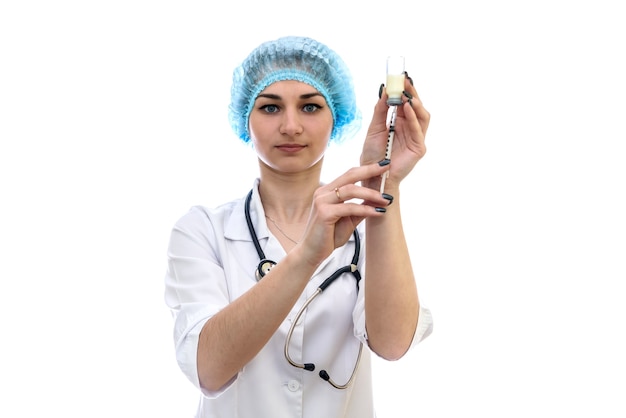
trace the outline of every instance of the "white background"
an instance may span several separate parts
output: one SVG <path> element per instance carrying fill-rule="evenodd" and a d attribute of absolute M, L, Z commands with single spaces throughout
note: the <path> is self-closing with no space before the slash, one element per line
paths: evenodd
<path fill-rule="evenodd" d="M 258 43 L 286 34 L 308 35 L 328 44 L 344 57 L 354 74 L 366 126 L 383 77 L 385 55 L 401 52 L 432 119 L 427 138 L 428 153 L 403 187 L 402 201 L 422 302 L 434 311 L 435 333 L 398 363 L 375 362 L 377 404 L 380 417 L 483 417 L 626 416 L 626 362 L 624 285 L 626 248 L 624 143 L 626 139 L 625 25 L 618 1 L 432 1 L 390 2 L 336 1 L 297 2 L 101 1 L 14 1 L 0 4 L 0 311 L 0 416 L 131 417 L 191 417 L 198 396 L 179 371 L 174 361 L 170 315 L 162 300 L 166 245 L 172 225 L 192 204 L 214 205 L 245 195 L 258 171 L 253 151 L 239 143 L 230 130 L 226 117 L 232 68 Z M 362 134 L 349 143 L 328 150 L 325 180 L 357 163 Z"/>

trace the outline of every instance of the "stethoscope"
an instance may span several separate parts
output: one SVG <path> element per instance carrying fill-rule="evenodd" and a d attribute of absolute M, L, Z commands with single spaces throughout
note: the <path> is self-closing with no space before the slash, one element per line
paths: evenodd
<path fill-rule="evenodd" d="M 300 309 L 292 323 L 287 335 L 284 348 L 284 354 L 286 359 L 292 366 L 309 371 L 314 371 L 316 366 L 312 363 L 297 363 L 290 357 L 289 352 L 290 341 L 296 325 L 299 321 L 301 316 L 314 299 L 326 289 L 336 279 L 344 273 L 352 273 L 356 279 L 357 293 L 359 289 L 359 282 L 361 277 L 357 267 L 360 251 L 360 238 L 356 229 L 353 233 L 355 241 L 355 249 L 351 264 L 343 267 L 337 270 L 325 280 L 307 300 Z M 250 215 L 250 205 L 253 192 L 252 189 L 246 197 L 245 206 L 245 215 L 248 228 L 252 239 L 260 260 L 255 273 L 257 281 L 261 280 L 277 263 L 275 261 L 267 259 L 259 243 Z M 355 365 L 349 380 L 344 384 L 338 384 L 332 380 L 326 370 L 321 370 L 318 375 L 337 389 L 346 389 L 352 382 L 354 378 L 360 362 L 363 346 L 361 341 Z"/>

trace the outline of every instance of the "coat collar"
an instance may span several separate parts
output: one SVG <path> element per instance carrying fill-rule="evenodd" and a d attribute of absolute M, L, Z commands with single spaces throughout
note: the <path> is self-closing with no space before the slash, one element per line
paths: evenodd
<path fill-rule="evenodd" d="M 245 212 L 245 196 L 235 202 L 230 217 L 225 225 L 224 234 L 226 239 L 242 241 L 248 241 L 252 242 L 252 238 L 246 221 Z M 266 221 L 265 214 L 260 198 L 258 188 L 259 180 L 258 178 L 253 182 L 252 193 L 252 197 L 250 207 L 250 215 L 258 240 L 266 239 L 270 236 Z"/>
<path fill-rule="evenodd" d="M 267 257 L 277 262 L 286 255 L 277 239 L 269 240 L 270 234 L 265 216 L 265 214 L 258 189 L 260 179 L 256 178 L 253 184 L 252 191 L 252 196 L 250 204 L 250 218 L 260 244 Z M 242 199 L 234 201 L 231 215 L 225 225 L 224 232 L 224 237 L 229 240 L 253 242 L 246 220 L 245 209 L 246 194 Z M 330 256 L 318 266 L 316 273 L 322 270 L 329 262 L 334 257 Z M 355 240 L 352 234 L 349 239 L 350 243 Z M 342 252 L 341 247 L 333 251 L 336 252 Z"/>

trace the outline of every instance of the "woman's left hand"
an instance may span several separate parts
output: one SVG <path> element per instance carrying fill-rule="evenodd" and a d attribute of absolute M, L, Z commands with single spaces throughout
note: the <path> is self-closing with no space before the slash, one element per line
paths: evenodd
<path fill-rule="evenodd" d="M 388 184 L 397 186 L 410 172 L 426 152 L 425 137 L 430 119 L 430 114 L 424 107 L 411 80 L 408 75 L 405 79 L 405 93 L 402 98 L 403 104 L 398 106 L 395 124 L 395 135 L 392 147 Z M 388 110 L 386 89 L 381 86 L 380 97 L 376 105 L 363 148 L 360 161 L 361 165 L 366 165 L 384 159 L 389 130 L 387 123 Z M 364 186 L 377 189 L 380 185 L 380 179 L 371 179 Z"/>

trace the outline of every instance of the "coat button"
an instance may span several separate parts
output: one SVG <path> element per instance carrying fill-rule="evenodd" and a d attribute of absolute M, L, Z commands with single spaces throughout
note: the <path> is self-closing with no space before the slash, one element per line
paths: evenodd
<path fill-rule="evenodd" d="M 297 391 L 299 389 L 300 385 L 301 384 L 297 381 L 295 380 L 290 380 L 288 383 L 288 389 L 293 392 Z"/>

